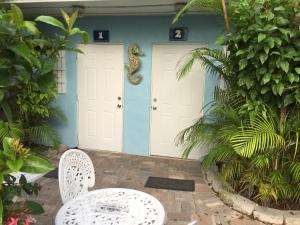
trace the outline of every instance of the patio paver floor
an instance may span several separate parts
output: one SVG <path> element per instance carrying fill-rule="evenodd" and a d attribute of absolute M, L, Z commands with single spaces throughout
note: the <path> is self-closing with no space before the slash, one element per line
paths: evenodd
<path fill-rule="evenodd" d="M 198 161 L 192 161 L 155 157 L 136 156 L 119 153 L 113 153 L 105 151 L 90 151 L 88 152 L 94 164 L 96 175 L 96 183 L 93 189 L 115 187 L 135 189 L 146 192 L 158 198 L 165 207 L 167 219 L 167 225 L 187 225 L 189 221 L 198 220 L 200 225 L 260 225 L 264 224 L 253 220 L 233 210 L 222 202 L 204 181 Z M 38 182 L 43 186 L 39 196 L 34 198 L 43 205 L 46 211 L 43 215 L 35 216 L 38 225 L 49 225 L 54 224 L 55 215 L 62 204 L 59 193 L 58 179 L 42 178 Z M 143 187 L 149 176 L 156 176 L 183 179 L 194 179 L 196 184 L 196 188 L 195 192 L 187 192 L 147 188 Z M 52 157 L 53 162 L 57 165 L 60 154 Z"/>

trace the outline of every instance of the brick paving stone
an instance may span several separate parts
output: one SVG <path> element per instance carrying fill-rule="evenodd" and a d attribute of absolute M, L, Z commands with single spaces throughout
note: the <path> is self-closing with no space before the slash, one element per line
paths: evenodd
<path fill-rule="evenodd" d="M 189 219 L 190 221 L 190 216 L 187 214 L 183 212 L 177 213 L 179 212 L 173 213 L 175 212 L 168 212 L 167 215 L 168 220 L 171 221 L 186 221 L 188 224 Z"/>
<path fill-rule="evenodd" d="M 230 225 L 264 225 L 264 223 L 258 221 L 254 221 L 248 218 L 240 217 L 242 218 L 232 220 L 228 222 L 229 224 Z"/>
<path fill-rule="evenodd" d="M 222 203 L 217 196 L 204 181 L 199 162 L 190 160 L 182 160 L 158 157 L 153 157 L 135 156 L 119 153 L 115 153 L 104 151 L 89 151 L 88 154 L 90 155 L 94 165 L 96 174 L 96 183 L 94 189 L 104 188 L 119 187 L 136 189 L 150 194 L 159 199 L 165 208 L 167 218 L 166 225 L 186 225 L 192 221 L 197 220 L 199 225 L 260 225 L 264 224 L 250 219 L 250 218 L 243 216 Z M 43 215 L 35 216 L 37 220 L 37 225 L 50 225 L 54 224 L 55 216 L 62 204 L 60 199 L 58 179 L 42 178 L 38 181 L 43 187 L 38 197 L 33 198 L 42 204 L 46 211 Z M 156 176 L 195 180 L 195 192 L 188 192 L 147 188 L 143 186 L 149 176 Z M 58 161 L 61 153 L 51 155 L 51 161 L 58 165 Z"/>
<path fill-rule="evenodd" d="M 198 192 L 210 192 L 211 190 L 211 189 L 207 184 L 203 183 L 196 183 L 195 186 L 195 191 Z"/>

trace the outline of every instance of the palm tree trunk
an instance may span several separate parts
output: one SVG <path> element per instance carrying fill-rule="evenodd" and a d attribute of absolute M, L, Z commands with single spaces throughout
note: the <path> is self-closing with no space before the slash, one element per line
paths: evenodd
<path fill-rule="evenodd" d="M 221 0 L 221 2 L 224 18 L 226 27 L 227 33 L 231 33 L 231 31 L 230 22 L 228 17 L 226 5 L 225 0 Z"/>

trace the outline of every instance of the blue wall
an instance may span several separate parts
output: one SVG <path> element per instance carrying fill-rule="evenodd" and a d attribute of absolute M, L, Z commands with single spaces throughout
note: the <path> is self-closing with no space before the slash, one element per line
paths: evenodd
<path fill-rule="evenodd" d="M 145 55 L 142 59 L 142 65 L 140 73 L 143 75 L 143 82 L 139 85 L 135 86 L 128 83 L 125 77 L 124 94 L 124 100 L 123 104 L 124 108 L 123 145 L 123 151 L 127 153 L 143 155 L 149 155 L 150 113 L 151 83 L 151 53 L 153 43 L 170 43 L 168 39 L 172 18 L 171 16 L 128 16 L 124 17 L 92 17 L 80 18 L 77 24 L 80 28 L 89 32 L 91 39 L 93 30 L 106 29 L 110 31 L 110 43 L 124 43 L 125 47 L 125 62 L 127 62 L 127 48 L 129 44 L 136 43 L 140 46 Z M 77 107 L 76 103 L 77 99 L 76 66 L 76 55 L 73 53 L 67 53 L 67 94 L 62 94 L 56 103 L 66 113 L 68 120 L 68 124 L 59 126 L 58 128 L 62 136 L 64 144 L 73 147 L 77 146 Z M 183 43 L 199 43 L 213 47 L 217 36 L 221 35 L 224 31 L 224 26 L 222 18 L 212 15 L 202 15 L 200 16 L 186 16 L 175 26 L 187 26 L 189 31 L 188 41 Z M 205 103 L 208 103 L 213 97 L 213 91 L 217 81 L 206 73 L 205 88 Z"/>

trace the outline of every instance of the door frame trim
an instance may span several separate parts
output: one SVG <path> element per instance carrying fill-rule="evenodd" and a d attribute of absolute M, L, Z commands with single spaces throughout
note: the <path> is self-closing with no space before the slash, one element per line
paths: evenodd
<path fill-rule="evenodd" d="M 166 43 L 160 42 L 162 43 L 154 43 L 156 42 L 152 43 L 151 54 L 151 83 L 150 106 L 149 108 L 150 112 L 150 116 L 149 123 L 150 121 L 149 128 L 149 156 L 158 156 L 156 155 L 152 155 L 152 151 L 151 144 L 152 136 L 151 138 L 152 132 L 152 116 L 153 110 L 151 109 L 153 96 L 153 56 L 153 47 L 159 45 L 175 45 L 173 46 L 180 45 L 199 45 L 199 47 L 208 47 L 208 44 L 199 43 L 195 42 L 175 43 L 165 42 Z M 204 76 L 203 93 L 203 103 L 204 105 L 205 95 L 205 83 L 207 70 L 204 68 Z M 174 157 L 168 156 L 171 158 L 176 158 Z"/>
<path fill-rule="evenodd" d="M 78 54 L 82 54 L 80 53 L 76 53 L 76 101 L 76 120 L 77 138 L 78 148 L 80 148 L 79 137 L 80 132 L 79 127 L 79 79 L 79 71 Z M 121 89 L 122 97 L 122 123 L 121 132 L 122 130 L 121 139 L 122 137 L 121 143 L 121 147 L 120 152 L 124 152 L 124 148 L 123 150 L 124 144 L 124 108 L 125 82 L 125 77 L 124 79 L 125 73 L 123 67 L 122 69 L 122 91 Z M 96 43 L 80 44 L 76 44 L 76 48 L 80 48 L 80 46 L 93 45 L 99 45 L 101 46 L 106 45 L 110 45 L 114 46 L 117 45 L 122 46 L 123 53 L 122 60 L 122 65 L 124 65 L 125 61 L 125 43 L 118 42 L 116 43 Z M 113 150 L 110 152 L 119 152 L 117 151 L 113 151 Z M 95 150 L 93 149 L 86 149 L 89 150 Z"/>

